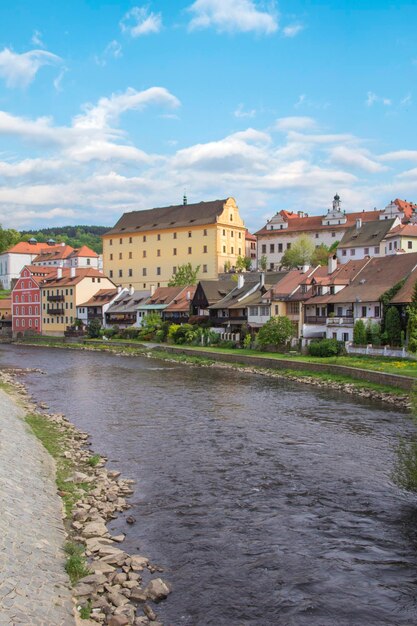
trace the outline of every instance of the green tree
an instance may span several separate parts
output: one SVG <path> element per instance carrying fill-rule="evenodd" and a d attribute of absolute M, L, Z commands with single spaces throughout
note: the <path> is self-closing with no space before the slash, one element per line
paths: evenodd
<path fill-rule="evenodd" d="M 282 265 L 287 268 L 294 268 L 305 265 L 310 264 L 315 250 L 314 244 L 311 238 L 307 235 L 300 235 L 293 243 L 290 249 L 287 249 L 281 260 Z"/>
<path fill-rule="evenodd" d="M 366 343 L 367 336 L 366 329 L 364 322 L 360 319 L 355 322 L 355 323 L 353 331 L 353 343 L 356 345 L 365 345 Z"/>
<path fill-rule="evenodd" d="M 162 324 L 162 320 L 159 314 L 152 311 L 142 318 L 141 329 L 145 334 L 149 334 L 154 333 L 159 329 L 160 329 Z"/>
<path fill-rule="evenodd" d="M 278 346 L 286 344 L 291 337 L 294 336 L 294 326 L 287 316 L 278 316 L 277 317 L 273 317 L 260 328 L 257 337 L 257 344 L 262 348 L 271 345 Z"/>
<path fill-rule="evenodd" d="M 386 312 L 385 321 L 385 330 L 387 334 L 388 341 L 390 345 L 397 346 L 401 344 L 401 322 L 399 313 L 398 309 L 394 306 L 390 306 Z"/>
<path fill-rule="evenodd" d="M 417 352 L 417 280 L 415 284 L 414 283 L 413 293 L 410 305 L 406 308 L 407 318 L 407 340 L 408 350 L 411 352 Z"/>
<path fill-rule="evenodd" d="M 87 327 L 87 333 L 90 338 L 97 338 L 100 336 L 101 324 L 101 320 L 98 318 L 93 318 L 89 323 Z"/>
<path fill-rule="evenodd" d="M 14 245 L 20 241 L 20 233 L 13 229 L 3 229 L 0 224 L 0 253 L 4 252 Z"/>
<path fill-rule="evenodd" d="M 249 271 L 251 268 L 251 261 L 250 257 L 238 256 L 236 263 L 236 269 L 238 272 L 245 271 Z"/>
<path fill-rule="evenodd" d="M 197 283 L 199 270 L 201 269 L 199 264 L 194 270 L 191 263 L 186 263 L 178 267 L 177 272 L 173 274 L 168 284 L 169 287 L 176 286 L 183 286 L 194 285 Z"/>
<path fill-rule="evenodd" d="M 267 267 L 267 259 L 266 255 L 262 255 L 259 261 L 259 266 L 262 271 L 266 271 Z"/>

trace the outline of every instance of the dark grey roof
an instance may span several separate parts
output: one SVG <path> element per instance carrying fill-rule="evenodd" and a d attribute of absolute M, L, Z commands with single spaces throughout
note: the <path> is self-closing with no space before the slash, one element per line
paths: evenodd
<path fill-rule="evenodd" d="M 217 218 L 223 211 L 226 199 L 182 205 L 178 205 L 124 213 L 113 228 L 105 233 L 105 235 L 117 234 L 174 228 L 216 223 Z"/>
<path fill-rule="evenodd" d="M 224 297 L 231 291 L 236 287 L 236 280 L 231 279 L 223 280 L 200 280 L 199 284 L 204 293 L 208 303 L 212 304 L 216 302 Z"/>
<path fill-rule="evenodd" d="M 347 229 L 338 247 L 338 248 L 367 247 L 379 245 L 393 226 L 395 219 L 391 219 L 389 220 L 382 220 L 367 222 L 363 222 L 360 228 L 353 226 Z"/>
<path fill-rule="evenodd" d="M 136 312 L 138 305 L 140 304 L 150 296 L 150 291 L 135 291 L 132 295 L 128 293 L 123 293 L 111 304 L 107 310 L 108 313 L 115 313 Z"/>

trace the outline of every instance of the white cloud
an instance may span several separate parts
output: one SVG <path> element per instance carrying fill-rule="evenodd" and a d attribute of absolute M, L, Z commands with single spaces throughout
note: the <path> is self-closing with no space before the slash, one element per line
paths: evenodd
<path fill-rule="evenodd" d="M 156 13 L 150 12 L 148 6 L 141 7 L 134 7 L 125 14 L 120 23 L 121 30 L 130 34 L 134 38 L 150 34 L 155 34 L 160 32 L 162 28 L 162 17 L 161 13 Z"/>
<path fill-rule="evenodd" d="M 62 82 L 65 75 L 68 71 L 68 67 L 62 67 L 57 77 L 54 79 L 53 84 L 56 91 L 61 92 L 62 90 Z"/>
<path fill-rule="evenodd" d="M 256 110 L 254 109 L 246 110 L 245 112 L 243 103 L 240 103 L 234 112 L 234 116 L 237 118 L 252 118 L 256 116 Z"/>
<path fill-rule="evenodd" d="M 367 96 L 367 98 L 365 102 L 368 107 L 370 107 L 377 103 L 379 103 L 385 106 L 391 106 L 392 102 L 390 99 L 383 97 L 378 96 L 378 95 L 371 91 L 368 91 Z"/>
<path fill-rule="evenodd" d="M 285 37 L 290 38 L 294 37 L 301 32 L 304 28 L 304 26 L 300 24 L 292 24 L 294 25 L 289 25 L 283 28 L 283 34 Z"/>
<path fill-rule="evenodd" d="M 26 87 L 32 82 L 40 68 L 45 65 L 55 65 L 61 63 L 61 58 L 49 52 L 42 50 L 33 50 L 29 52 L 18 54 L 7 48 L 0 52 L 0 77 L 5 79 L 7 87 Z"/>
<path fill-rule="evenodd" d="M 345 146 L 336 146 L 331 149 L 330 152 L 331 161 L 338 164 L 356 169 L 361 169 L 370 173 L 375 173 L 383 171 L 387 169 L 387 167 L 382 165 L 370 157 L 371 156 L 368 151 L 356 148 L 349 148 Z"/>
<path fill-rule="evenodd" d="M 411 94 L 409 94 L 400 100 L 400 106 L 407 106 L 412 103 L 412 98 Z"/>
<path fill-rule="evenodd" d="M 112 123 L 117 123 L 119 116 L 124 112 L 128 110 L 141 110 L 146 106 L 152 104 L 167 106 L 174 108 L 181 106 L 179 100 L 166 89 L 161 87 L 154 87 L 139 92 L 132 88 L 128 88 L 123 94 L 113 94 L 110 98 L 104 97 L 100 99 L 96 105 L 89 104 L 84 106 L 85 113 L 74 118 L 74 126 L 80 128 L 90 128 L 103 129 L 108 127 Z"/>
<path fill-rule="evenodd" d="M 417 161 L 417 150 L 398 150 L 396 151 L 389 152 L 379 156 L 379 160 L 384 161 L 397 161 L 406 160 Z"/>
<path fill-rule="evenodd" d="M 294 105 L 294 108 L 298 108 L 304 104 L 306 100 L 306 96 L 305 94 L 301 94 L 298 98 Z"/>
<path fill-rule="evenodd" d="M 42 34 L 40 31 L 36 30 L 33 33 L 31 40 L 31 43 L 39 48 L 44 48 L 46 47 L 42 39 Z"/>
<path fill-rule="evenodd" d="M 107 65 L 107 62 L 109 58 L 119 59 L 123 56 L 122 51 L 122 47 L 120 43 L 116 40 L 112 40 L 106 47 L 101 55 L 94 56 L 95 61 L 98 65 L 103 67 Z"/>
<path fill-rule="evenodd" d="M 296 131 L 309 130 L 313 129 L 317 126 L 316 122 L 313 118 L 306 116 L 290 116 L 288 117 L 279 118 L 276 122 L 274 126 L 276 130 L 279 130 L 284 132 L 293 130 Z"/>
<path fill-rule="evenodd" d="M 196 0 L 188 9 L 193 15 L 189 25 L 190 30 L 213 27 L 219 32 L 255 32 L 261 34 L 271 34 L 277 31 L 278 27 L 277 15 L 274 9 L 266 10 L 261 10 L 253 0 Z"/>

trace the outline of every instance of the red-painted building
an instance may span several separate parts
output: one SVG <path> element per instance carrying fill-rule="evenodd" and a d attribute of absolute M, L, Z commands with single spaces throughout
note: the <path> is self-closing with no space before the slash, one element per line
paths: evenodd
<path fill-rule="evenodd" d="M 12 327 L 13 335 L 22 334 L 28 331 L 37 333 L 41 332 L 42 326 L 41 303 L 41 297 L 40 286 L 46 278 L 50 278 L 57 274 L 57 268 L 26 265 L 22 270 L 12 291 L 11 297 L 12 303 Z"/>

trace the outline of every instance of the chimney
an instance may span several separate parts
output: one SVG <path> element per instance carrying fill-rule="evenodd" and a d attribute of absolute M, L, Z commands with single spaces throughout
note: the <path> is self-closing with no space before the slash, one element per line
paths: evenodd
<path fill-rule="evenodd" d="M 129 286 L 129 294 L 131 297 L 134 293 L 134 289 L 131 283 Z"/>
<path fill-rule="evenodd" d="M 307 273 L 307 270 L 308 272 L 310 266 L 308 264 L 304 264 L 301 269 L 302 273 Z"/>
<path fill-rule="evenodd" d="M 184 206 L 187 205 L 187 201 L 188 203 L 186 194 L 184 191 L 183 200 L 183 204 Z"/>
<path fill-rule="evenodd" d="M 356 230 L 360 230 L 362 226 L 362 220 L 361 218 L 357 218 L 356 221 Z"/>
<path fill-rule="evenodd" d="M 238 275 L 238 281 L 237 286 L 239 289 L 243 287 L 245 281 L 244 274 L 240 273 Z"/>
<path fill-rule="evenodd" d="M 75 278 L 76 274 L 76 269 L 75 267 L 71 267 L 70 270 L 70 276 L 71 278 Z"/>
<path fill-rule="evenodd" d="M 61 242 L 61 246 L 64 247 L 66 246 L 65 242 Z"/>
<path fill-rule="evenodd" d="M 260 277 L 260 286 L 261 288 L 264 287 L 265 283 L 265 273 L 263 272 L 261 272 Z"/>
<path fill-rule="evenodd" d="M 155 292 L 156 288 L 155 285 L 151 285 L 150 288 L 150 295 L 153 296 Z"/>
<path fill-rule="evenodd" d="M 122 289 L 121 285 L 118 285 L 117 287 L 117 291 L 118 295 L 120 293 Z"/>
<path fill-rule="evenodd" d="M 191 297 L 191 294 L 189 290 L 188 290 L 186 294 L 186 300 L 189 301 L 190 301 Z"/>
<path fill-rule="evenodd" d="M 57 269 L 57 279 L 62 279 L 62 269 L 63 268 L 59 267 Z"/>
<path fill-rule="evenodd" d="M 337 266 L 337 258 L 336 254 L 334 255 L 330 255 L 328 258 L 328 274 L 331 274 L 336 270 Z"/>

